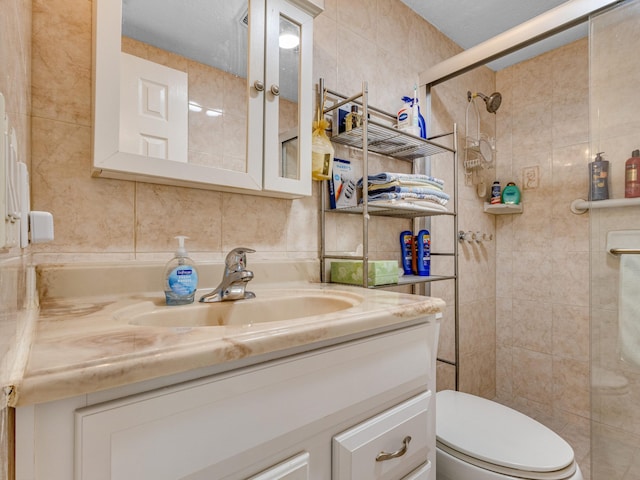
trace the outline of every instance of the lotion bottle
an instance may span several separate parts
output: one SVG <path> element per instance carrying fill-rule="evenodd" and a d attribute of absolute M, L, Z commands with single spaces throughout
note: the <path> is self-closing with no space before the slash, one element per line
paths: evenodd
<path fill-rule="evenodd" d="M 414 239 L 416 246 L 416 274 L 420 276 L 430 276 L 430 234 L 428 230 L 420 230 Z"/>
<path fill-rule="evenodd" d="M 181 305 L 193 303 L 194 297 L 198 282 L 198 274 L 193 260 L 189 257 L 184 245 L 185 241 L 188 237 L 182 236 L 176 236 L 178 243 L 178 247 L 173 258 L 166 265 L 164 275 L 164 286 L 166 301 L 166 305 Z"/>
<path fill-rule="evenodd" d="M 403 271 L 405 275 L 411 275 L 413 272 L 412 261 L 413 263 L 413 255 L 412 251 L 413 247 L 413 233 L 408 230 L 401 232 L 400 237 L 401 254 Z"/>

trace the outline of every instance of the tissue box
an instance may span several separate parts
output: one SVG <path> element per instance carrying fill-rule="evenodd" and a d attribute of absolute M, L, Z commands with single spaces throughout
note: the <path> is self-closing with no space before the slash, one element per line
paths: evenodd
<path fill-rule="evenodd" d="M 362 285 L 363 273 L 362 261 L 336 261 L 331 263 L 331 281 L 335 283 L 340 283 L 356 285 Z M 375 285 L 398 284 L 398 261 L 368 261 L 368 284 L 371 286 Z"/>

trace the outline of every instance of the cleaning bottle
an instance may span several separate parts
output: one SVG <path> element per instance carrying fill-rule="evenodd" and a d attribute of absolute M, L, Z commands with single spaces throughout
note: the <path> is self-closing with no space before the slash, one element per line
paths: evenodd
<path fill-rule="evenodd" d="M 605 200 L 609 198 L 609 181 L 608 177 L 609 169 L 609 161 L 603 159 L 601 155 L 605 152 L 598 152 L 593 162 L 589 163 L 590 181 L 589 200 Z"/>
<path fill-rule="evenodd" d="M 640 197 L 640 179 L 638 175 L 638 171 L 640 168 L 640 150 L 637 149 L 632 152 L 632 156 L 625 162 L 625 198 L 631 198 Z"/>
<path fill-rule="evenodd" d="M 197 270 L 193 261 L 189 256 L 185 248 L 185 240 L 189 237 L 183 236 L 176 236 L 178 243 L 178 248 L 174 256 L 166 265 L 164 273 L 164 286 L 166 301 L 166 305 L 181 305 L 193 303 L 194 297 L 198 282 L 198 275 Z"/>
<path fill-rule="evenodd" d="M 420 230 L 416 236 L 414 241 L 416 245 L 416 274 L 420 276 L 430 276 L 430 234 L 428 230 Z"/>
<path fill-rule="evenodd" d="M 414 85 L 414 97 L 403 96 L 401 100 L 405 103 L 398 113 L 398 128 L 401 130 L 406 131 L 422 138 L 427 138 L 426 133 L 426 123 L 424 118 L 421 113 L 417 96 L 417 85 Z"/>

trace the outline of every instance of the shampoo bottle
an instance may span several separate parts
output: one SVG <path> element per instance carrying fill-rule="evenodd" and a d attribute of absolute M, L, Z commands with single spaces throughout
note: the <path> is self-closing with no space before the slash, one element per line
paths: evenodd
<path fill-rule="evenodd" d="M 176 236 L 178 243 L 178 248 L 174 256 L 166 265 L 164 273 L 164 286 L 166 301 L 166 305 L 181 305 L 193 303 L 194 297 L 198 282 L 198 275 L 197 270 L 193 261 L 188 255 L 184 245 L 185 236 Z"/>
<path fill-rule="evenodd" d="M 505 187 L 502 192 L 501 203 L 508 204 L 514 204 L 516 205 L 520 203 L 521 198 L 520 189 L 516 186 L 514 182 L 509 182 Z"/>
<path fill-rule="evenodd" d="M 609 181 L 608 177 L 609 169 L 609 161 L 602 159 L 602 152 L 596 154 L 596 156 L 593 162 L 589 163 L 590 175 L 590 181 L 589 200 L 604 200 L 609 198 Z"/>
<path fill-rule="evenodd" d="M 631 198 L 640 197 L 640 179 L 638 170 L 640 169 L 640 150 L 637 149 L 632 152 L 632 156 L 626 161 L 625 168 L 625 198 Z"/>

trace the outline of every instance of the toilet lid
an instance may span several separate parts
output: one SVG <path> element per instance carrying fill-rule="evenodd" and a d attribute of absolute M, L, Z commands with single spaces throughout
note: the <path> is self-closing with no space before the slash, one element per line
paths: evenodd
<path fill-rule="evenodd" d="M 460 392 L 447 390 L 436 393 L 436 427 L 438 443 L 472 458 L 495 465 L 526 472 L 555 472 L 573 465 L 574 451 L 562 438 L 548 428 L 531 418 L 505 406 L 489 400 Z"/>

